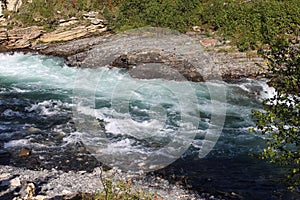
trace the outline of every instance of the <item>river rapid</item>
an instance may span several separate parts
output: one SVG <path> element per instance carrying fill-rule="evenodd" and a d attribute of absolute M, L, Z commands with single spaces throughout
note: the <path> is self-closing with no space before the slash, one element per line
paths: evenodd
<path fill-rule="evenodd" d="M 212 82 L 204 83 L 180 82 L 159 79 L 147 80 L 133 78 L 124 70 L 105 67 L 93 69 L 85 69 L 65 66 L 64 59 L 33 54 L 13 53 L 15 54 L 0 54 L 0 160 L 1 164 L 33 169 L 56 168 L 64 170 L 91 170 L 102 163 L 127 169 L 126 165 L 137 168 L 141 163 L 132 164 L 142 156 L 146 156 L 158 151 L 150 162 L 156 162 L 157 158 L 171 159 L 160 169 L 151 172 L 198 192 L 206 192 L 230 198 L 255 199 L 297 199 L 299 194 L 288 191 L 285 185 L 277 181 L 283 177 L 284 169 L 253 157 L 264 148 L 264 136 L 248 130 L 256 125 L 251 116 L 253 109 L 261 109 L 262 99 L 272 96 L 274 90 L 268 87 L 265 80 L 255 80 L 245 79 L 233 82 Z M 225 109 L 223 114 L 212 102 L 210 85 L 216 88 L 222 88 L 226 95 L 223 102 L 219 102 Z M 220 132 L 217 138 L 207 136 L 214 115 L 224 116 L 224 124 L 219 128 Z M 18 152 L 24 147 L 32 149 L 32 155 L 27 158 L 18 157 Z M 213 143 L 204 154 L 203 149 L 208 141 Z M 175 144 L 166 151 L 159 150 L 170 143 Z M 88 123 L 80 121 L 83 114 Z M 82 81 L 78 81 L 80 77 L 89 77 Z M 185 146 L 181 155 L 181 145 Z M 81 103 L 77 100 L 86 97 Z M 177 147 L 180 151 L 173 154 Z M 96 126 L 98 131 L 92 132 Z M 137 155 L 135 159 L 127 159 Z M 179 132 L 180 136 L 175 135 Z"/>

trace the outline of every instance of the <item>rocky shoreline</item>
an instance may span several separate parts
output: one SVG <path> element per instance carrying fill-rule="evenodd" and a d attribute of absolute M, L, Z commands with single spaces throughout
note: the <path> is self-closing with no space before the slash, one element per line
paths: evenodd
<path fill-rule="evenodd" d="M 72 171 L 66 172 L 56 169 L 46 170 L 46 169 L 37 171 L 4 165 L 0 165 L 0 196 L 3 200 L 7 199 L 22 200 L 22 199 L 41 200 L 80 199 L 84 195 L 95 194 L 104 189 L 100 179 L 101 169 L 96 167 L 92 172 L 82 171 Z M 104 172 L 101 176 L 115 180 L 130 181 L 134 190 L 142 190 L 151 194 L 154 194 L 154 199 L 165 200 L 202 200 L 209 199 L 213 200 L 224 199 L 221 197 L 216 197 L 207 193 L 197 194 L 191 191 L 183 189 L 182 186 L 170 184 L 168 181 L 158 177 L 147 175 L 134 175 L 116 170 L 112 169 Z"/>
<path fill-rule="evenodd" d="M 228 41 L 224 41 L 207 36 L 203 33 L 195 31 L 183 34 L 179 37 L 187 37 L 198 45 L 202 52 L 198 52 L 184 55 L 176 50 L 177 52 L 173 51 L 170 46 L 170 51 L 164 49 L 159 47 L 143 48 L 141 44 L 137 49 L 129 49 L 143 38 L 145 33 L 139 33 L 138 37 L 130 32 L 115 34 L 109 32 L 107 27 L 101 19 L 98 19 L 93 12 L 87 15 L 90 22 L 84 26 L 78 26 L 74 27 L 73 23 L 77 24 L 76 19 L 61 23 L 70 23 L 59 27 L 54 31 L 45 33 L 40 27 L 35 27 L 20 28 L 9 30 L 2 28 L 0 30 L 0 52 L 11 52 L 16 51 L 40 53 L 41 54 L 61 57 L 66 59 L 66 64 L 70 66 L 94 68 L 96 67 L 107 65 L 114 67 L 125 68 L 130 71 L 132 76 L 138 78 L 162 78 L 179 80 L 183 78 L 190 81 L 201 82 L 216 76 L 225 81 L 231 81 L 243 78 L 261 78 L 265 75 L 257 64 L 264 65 L 263 59 L 254 52 L 239 52 L 230 45 Z M 170 71 L 163 68 L 158 70 L 156 63 L 162 64 L 179 73 L 180 77 L 170 78 Z M 114 45 L 119 47 L 107 49 L 107 45 Z M 203 54 L 210 61 L 203 60 Z M 203 67 L 206 63 L 210 63 L 208 67 Z M 167 36 L 164 41 L 171 40 Z M 160 39 L 157 35 L 155 39 Z M 104 48 L 107 52 L 102 52 Z M 108 56 L 103 54 L 109 54 Z"/>

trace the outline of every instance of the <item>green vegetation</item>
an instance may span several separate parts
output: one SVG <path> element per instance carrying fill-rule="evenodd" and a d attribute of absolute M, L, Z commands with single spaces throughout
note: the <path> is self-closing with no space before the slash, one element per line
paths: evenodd
<path fill-rule="evenodd" d="M 155 197 L 155 195 L 151 193 L 144 192 L 143 190 L 133 188 L 132 182 L 129 180 L 121 180 L 115 177 L 116 174 L 112 174 L 111 177 L 103 177 L 103 172 L 101 167 L 100 176 L 100 180 L 103 187 L 103 189 L 100 193 L 92 195 L 89 195 L 83 194 L 81 199 L 86 200 L 153 200 Z"/>
<path fill-rule="evenodd" d="M 225 38 L 233 41 L 242 52 L 251 49 L 256 49 L 265 44 L 272 44 L 277 37 L 285 37 L 292 38 L 299 34 L 300 26 L 300 5 L 298 0 L 285 0 L 281 1 L 275 0 L 254 0 L 250 1 L 240 0 L 210 0 L 206 1 L 202 1 L 201 8 L 201 22 L 203 27 L 212 29 Z"/>
<path fill-rule="evenodd" d="M 100 11 L 103 7 L 103 1 L 95 0 L 70 0 L 66 1 L 56 0 L 34 0 L 30 3 L 26 2 L 20 9 L 17 14 L 13 14 L 13 17 L 20 22 L 22 26 L 36 25 L 43 26 L 46 28 L 54 28 L 57 26 L 60 19 L 68 19 L 72 17 L 76 17 L 79 19 L 83 18 L 82 13 L 90 11 Z"/>
<path fill-rule="evenodd" d="M 277 37 L 293 38 L 299 35 L 300 31 L 300 7 L 299 0 L 193 0 L 89 0 L 70 0 L 66 1 L 54 0 L 35 0 L 31 3 L 25 3 L 14 17 L 24 25 L 41 25 L 51 29 L 58 25 L 59 19 L 67 19 L 71 17 L 76 17 L 82 20 L 82 13 L 90 11 L 98 11 L 107 21 L 112 31 L 121 31 L 139 27 L 148 26 L 165 27 L 183 32 L 189 31 L 195 25 L 199 26 L 209 34 L 216 34 L 227 40 L 231 40 L 241 51 L 245 51 L 253 49 L 257 49 L 267 44 L 272 44 Z"/>
<path fill-rule="evenodd" d="M 147 26 L 162 27 L 173 29 L 177 30 L 181 32 L 185 32 L 193 26 L 199 24 L 199 10 L 200 0 L 190 0 L 186 1 L 182 0 L 131 0 L 124 0 L 118 2 L 115 4 L 118 8 L 117 12 L 115 12 L 113 17 L 111 16 L 111 12 L 106 13 L 106 15 L 110 20 L 113 29 L 120 30 L 124 30 L 134 28 Z"/>
<path fill-rule="evenodd" d="M 272 74 L 270 85 L 275 88 L 276 92 L 275 96 L 264 101 L 264 111 L 255 111 L 254 115 L 257 120 L 257 124 L 258 128 L 267 138 L 266 142 L 267 146 L 261 154 L 261 159 L 267 159 L 271 162 L 290 167 L 287 178 L 290 185 L 290 189 L 296 189 L 300 184 L 300 82 L 300 46 L 291 46 L 281 41 L 274 44 L 270 51 L 264 52 L 264 56 L 268 61 L 268 69 Z"/>

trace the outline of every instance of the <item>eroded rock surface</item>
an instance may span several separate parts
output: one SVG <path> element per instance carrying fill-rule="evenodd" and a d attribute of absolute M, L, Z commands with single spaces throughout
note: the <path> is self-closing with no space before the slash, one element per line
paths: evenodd
<path fill-rule="evenodd" d="M 149 33 L 129 34 L 123 33 L 117 35 L 107 34 L 103 36 L 94 37 L 56 44 L 35 46 L 33 49 L 43 54 L 59 56 L 66 58 L 66 63 L 71 66 L 81 67 L 85 68 L 112 67 L 124 68 L 128 70 L 132 77 L 149 79 L 154 78 L 160 78 L 176 80 L 186 80 L 198 82 L 214 79 L 229 81 L 244 78 L 258 78 L 264 75 L 256 63 L 263 64 L 263 59 L 257 56 L 250 57 L 247 53 L 235 52 L 225 52 L 215 50 L 221 48 L 219 43 L 214 39 L 207 47 L 203 48 L 203 41 L 207 41 L 207 38 L 201 38 L 201 34 L 195 34 L 190 37 L 187 35 L 166 35 L 162 34 L 154 37 L 147 35 Z"/>

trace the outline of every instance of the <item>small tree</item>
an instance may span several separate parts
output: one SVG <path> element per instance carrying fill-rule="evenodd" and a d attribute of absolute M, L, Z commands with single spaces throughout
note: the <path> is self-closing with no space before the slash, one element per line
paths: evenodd
<path fill-rule="evenodd" d="M 288 45 L 288 43 L 279 40 L 270 50 L 262 52 L 268 63 L 268 69 L 271 75 L 269 85 L 275 88 L 276 94 L 271 98 L 264 100 L 263 105 L 264 111 L 255 111 L 254 115 L 257 121 L 257 127 L 267 137 L 266 142 L 267 146 L 259 156 L 263 159 L 267 159 L 272 163 L 276 163 L 285 166 L 289 166 L 287 176 L 288 184 L 290 184 L 290 189 L 296 189 L 300 184 L 300 49 L 299 45 Z"/>

